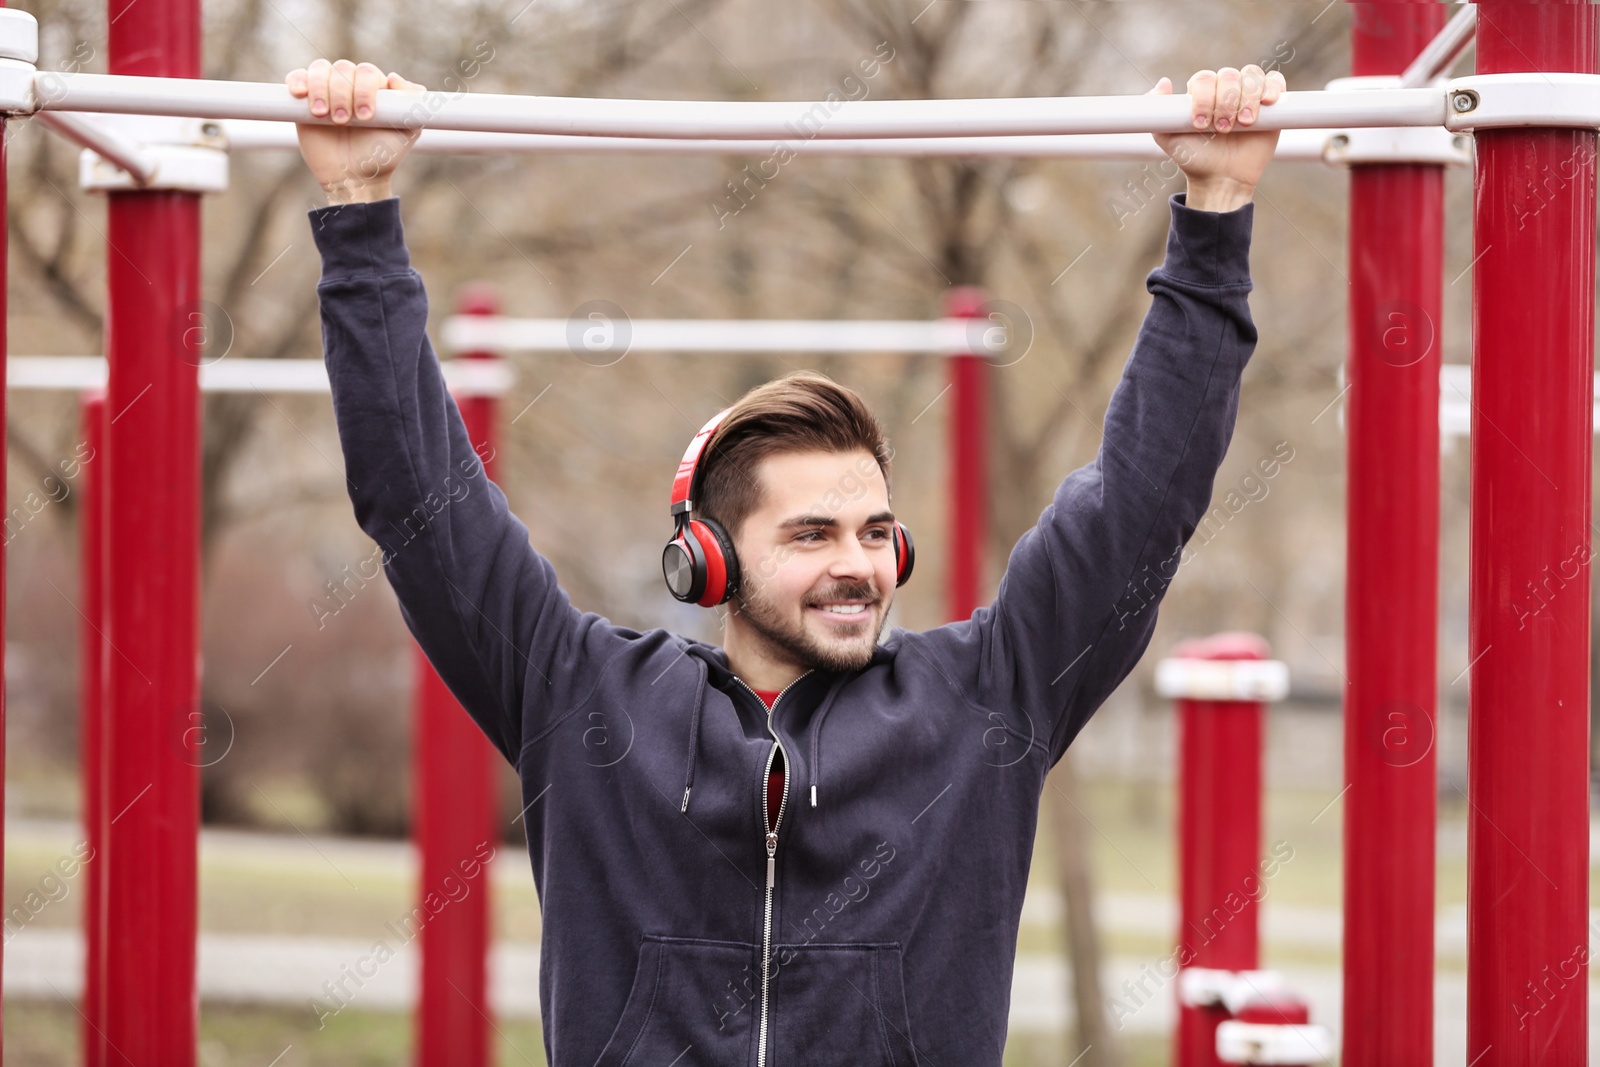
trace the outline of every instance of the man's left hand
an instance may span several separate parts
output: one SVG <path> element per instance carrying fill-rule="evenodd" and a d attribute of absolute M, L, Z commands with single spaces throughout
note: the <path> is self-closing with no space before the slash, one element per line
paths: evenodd
<path fill-rule="evenodd" d="M 1230 211 L 1248 203 L 1277 146 L 1278 131 L 1251 131 L 1263 108 L 1272 104 L 1287 87 L 1281 71 L 1265 72 L 1259 65 L 1251 64 L 1239 69 L 1229 67 L 1195 72 L 1186 86 L 1191 98 L 1194 133 L 1155 133 L 1154 140 L 1183 170 L 1188 182 L 1187 206 L 1201 210 Z M 1145 95 L 1166 95 L 1172 93 L 1171 81 L 1164 77 Z"/>

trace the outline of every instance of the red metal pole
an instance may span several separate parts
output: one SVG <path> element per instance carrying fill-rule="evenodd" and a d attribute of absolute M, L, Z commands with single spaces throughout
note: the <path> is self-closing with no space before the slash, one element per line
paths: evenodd
<path fill-rule="evenodd" d="M 1443 230 L 1443 165 L 1385 163 L 1352 165 L 1350 179 L 1347 441 L 1348 448 L 1344 844 L 1345 861 L 1342 1062 L 1352 1067 L 1401 1067 L 1433 1064 L 1433 1011 L 1436 797 L 1435 717 L 1439 502 L 1439 395 Z M 1351 71 L 1358 76 L 1399 74 L 1443 25 L 1449 12 L 1443 4 L 1354 3 Z"/>
<path fill-rule="evenodd" d="M 416 1043 L 417 1067 L 487 1067 L 492 1059 L 488 964 L 492 927 L 490 867 L 481 859 L 498 841 L 495 783 L 501 757 L 451 694 L 419 648 L 415 653 L 418 689 L 415 765 L 417 785 L 413 825 L 421 866 L 421 899 L 430 917 L 421 928 L 421 980 Z M 496 398 L 478 395 L 457 400 L 469 436 L 491 479 L 495 474 Z M 461 314 L 492 315 L 499 313 L 494 291 L 476 286 L 464 292 L 458 306 Z M 495 352 L 467 352 L 460 359 L 495 359 Z M 436 912 L 427 906 L 430 895 L 443 904 Z"/>
<path fill-rule="evenodd" d="M 987 519 L 987 365 L 982 355 L 967 353 L 950 357 L 951 413 L 948 434 L 949 449 L 948 480 L 950 560 L 947 581 L 947 610 L 950 621 L 966 620 L 980 604 Z M 946 292 L 944 317 L 973 320 L 972 330 L 979 330 L 985 318 L 986 295 L 980 288 L 961 286 Z"/>
<path fill-rule="evenodd" d="M 1477 133 L 1474 209 L 1472 475 L 1469 650 L 1472 678 L 1469 744 L 1468 1061 L 1482 1066 L 1585 1063 L 1588 1008 L 1590 526 L 1595 262 L 1596 131 L 1592 129 L 1522 127 Z M 1477 64 L 1480 74 L 1522 71 L 1595 73 L 1600 62 L 1600 13 L 1586 3 L 1485 0 L 1478 5 Z"/>
<path fill-rule="evenodd" d="M 106 494 L 108 658 L 105 804 L 107 810 L 105 903 L 106 977 L 102 994 L 108 1061 L 133 1067 L 193 1067 L 197 1045 L 196 938 L 196 850 L 199 809 L 199 776 L 190 717 L 198 708 L 200 417 L 198 369 L 204 324 L 194 321 L 200 297 L 200 205 L 197 193 L 164 190 L 109 193 L 106 351 L 109 359 Z M 200 71 L 199 0 L 111 0 L 108 36 L 109 72 L 115 74 L 198 78 Z"/>
<path fill-rule="evenodd" d="M 105 663 L 104 556 L 104 499 L 102 475 L 106 402 L 105 391 L 97 389 L 81 397 L 81 432 L 88 454 L 79 474 L 79 519 L 81 595 L 79 638 L 80 771 L 85 842 L 88 846 L 83 920 L 85 971 L 81 1009 L 83 1060 L 87 1067 L 105 1067 L 103 993 L 105 970 L 104 912 L 105 902 L 104 863 L 100 860 L 105 844 L 107 814 L 104 801 L 104 672 Z"/>
<path fill-rule="evenodd" d="M 1263 704 L 1255 700 L 1220 700 L 1179 697 L 1177 706 L 1179 751 L 1178 788 L 1180 926 L 1177 939 L 1179 968 L 1195 967 L 1231 971 L 1255 971 L 1259 962 L 1257 902 L 1260 896 L 1262 744 Z M 1217 1066 L 1216 1029 L 1231 1016 L 1222 1005 L 1190 1006 L 1180 997 L 1174 1061 L 1179 1067 Z M 1252 634 L 1229 633 L 1181 643 L 1173 651 L 1171 659 L 1227 661 L 1268 659 L 1267 642 Z"/>

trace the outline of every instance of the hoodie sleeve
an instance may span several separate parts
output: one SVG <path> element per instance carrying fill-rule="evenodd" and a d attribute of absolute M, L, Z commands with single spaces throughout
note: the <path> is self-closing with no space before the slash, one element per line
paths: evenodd
<path fill-rule="evenodd" d="M 595 676 L 580 664 L 613 648 L 616 630 L 599 615 L 578 612 L 559 586 L 552 565 L 531 547 L 527 529 L 513 514 L 473 448 L 425 331 L 429 307 L 421 278 L 410 266 L 396 197 L 378 202 L 315 208 L 308 213 L 323 267 L 318 290 L 324 347 L 348 490 L 359 526 L 380 546 L 383 566 L 408 627 L 446 685 L 501 753 L 515 766 L 526 729 L 537 730 L 574 697 L 571 679 Z"/>
<path fill-rule="evenodd" d="M 1132 669 L 1150 642 L 1159 601 L 1177 569 L 1183 549 L 1209 505 L 1216 472 L 1227 450 L 1235 422 L 1241 375 L 1257 339 L 1246 298 L 1252 287 L 1248 259 L 1254 204 L 1223 213 L 1191 209 L 1182 193 L 1170 197 L 1171 221 L 1164 263 L 1145 280 L 1153 299 L 1107 411 L 1097 458 L 1065 478 L 1035 524 L 1014 546 L 993 604 L 977 609 L 969 623 L 951 624 L 976 656 L 975 703 L 1025 714 L 1012 728 L 1048 745 L 1053 765 L 1095 710 Z"/>

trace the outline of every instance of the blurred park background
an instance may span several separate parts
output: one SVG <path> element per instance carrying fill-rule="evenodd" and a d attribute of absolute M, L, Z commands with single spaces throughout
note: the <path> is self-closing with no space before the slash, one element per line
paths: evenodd
<path fill-rule="evenodd" d="M 991 373 L 988 597 L 1010 551 L 1068 472 L 1093 457 L 1106 404 L 1150 299 L 1143 280 L 1161 260 L 1175 180 L 1151 165 L 1034 160 L 793 159 L 771 181 L 749 182 L 750 158 L 586 156 L 413 157 L 397 177 L 410 249 L 440 321 L 466 284 L 493 282 L 509 315 L 563 318 L 588 301 L 609 300 L 633 318 L 936 318 L 948 287 L 976 284 L 1019 309 L 1034 334 L 1026 358 Z M 1338 1033 L 1344 444 L 1339 404 L 1346 321 L 1346 175 L 1322 164 L 1278 163 L 1255 196 L 1252 309 L 1260 333 L 1229 458 L 1216 483 L 1249 499 L 1183 566 L 1163 606 L 1151 653 L 1084 731 L 1048 787 L 1019 951 L 1008 1065 L 1165 1064 L 1174 990 L 1131 1002 L 1122 985 L 1170 954 L 1175 923 L 1172 712 L 1151 687 L 1154 662 L 1180 639 L 1234 628 L 1262 633 L 1293 672 L 1290 699 L 1270 709 L 1265 839 L 1294 849 L 1264 904 L 1264 963 L 1286 971 Z M 321 1028 L 307 1002 L 411 903 L 416 877 L 409 827 L 411 644 L 386 584 L 373 581 L 331 615 L 329 585 L 372 553 L 345 497 L 336 432 L 326 398 L 235 395 L 205 399 L 204 692 L 210 742 L 230 745 L 203 773 L 201 1011 L 204 1064 L 393 1064 L 408 1059 L 412 955 Z M 836 0 L 791 6 L 736 0 L 324 0 L 207 0 L 205 77 L 273 81 L 317 56 L 366 58 L 431 87 L 534 94 L 697 99 L 918 98 L 1143 93 L 1167 75 L 1180 93 L 1193 70 L 1257 62 L 1307 90 L 1348 73 L 1350 12 L 1345 2 Z M 884 419 L 895 451 L 896 511 L 917 535 L 917 578 L 897 595 L 890 624 L 920 630 L 944 623 L 946 372 L 938 357 L 632 355 L 602 368 L 565 354 L 513 356 L 518 382 L 503 406 L 499 482 L 577 606 L 623 624 L 719 640 L 714 614 L 674 602 L 659 579 L 670 480 L 692 430 L 748 388 L 795 367 L 815 367 L 861 391 Z M 78 840 L 76 493 L 55 473 L 81 440 L 74 396 L 12 394 L 8 478 L 9 589 L 5 903 L 8 913 Z M 323 202 L 296 153 L 235 154 L 229 193 L 205 199 L 205 294 L 234 356 L 319 358 L 315 252 L 304 212 Z M 78 190 L 76 151 L 26 121 L 10 127 L 11 345 L 15 353 L 77 355 L 102 351 L 105 202 Z M 1466 446 L 1445 446 L 1439 718 L 1439 1049 L 1465 1049 Z M 4 1028 L 13 1064 L 76 1063 L 77 889 L 68 890 L 7 942 Z M 537 1019 L 538 910 L 509 766 L 503 769 L 505 838 L 495 865 L 500 1063 L 543 1063 Z M 104 70 L 105 12 L 98 2 L 24 2 L 42 24 L 41 68 Z M 1468 361 L 1470 174 L 1448 173 L 1444 362 Z M 1073 992 L 1072 961 L 1099 972 L 1103 1038 L 1089 1042 Z M 1290 457 L 1271 481 L 1243 482 L 1262 457 Z M 1069 942 L 1068 901 L 1094 924 Z"/>

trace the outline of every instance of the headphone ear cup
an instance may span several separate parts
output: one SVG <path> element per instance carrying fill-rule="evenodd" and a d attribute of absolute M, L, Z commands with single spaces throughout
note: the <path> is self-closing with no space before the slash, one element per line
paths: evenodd
<path fill-rule="evenodd" d="M 915 555 L 914 544 L 908 529 L 897 520 L 895 526 L 896 587 L 906 584 L 913 571 Z"/>
<path fill-rule="evenodd" d="M 723 528 L 714 519 L 692 519 L 688 526 L 704 554 L 706 579 L 701 595 L 697 601 L 699 606 L 712 607 L 724 603 L 738 589 L 740 576 L 739 566 L 732 542 Z"/>
<path fill-rule="evenodd" d="M 670 593 L 676 600 L 686 603 L 696 603 L 704 592 L 707 571 L 705 558 L 699 537 L 680 527 L 664 548 L 662 559 L 663 573 Z"/>

